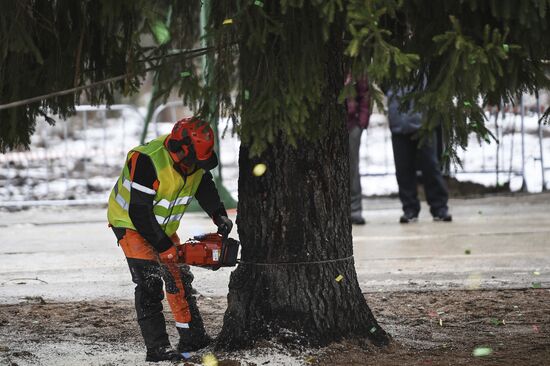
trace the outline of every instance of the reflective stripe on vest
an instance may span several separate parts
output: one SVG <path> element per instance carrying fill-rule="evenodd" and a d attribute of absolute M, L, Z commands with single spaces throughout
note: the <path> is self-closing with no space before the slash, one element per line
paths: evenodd
<path fill-rule="evenodd" d="M 158 205 L 165 208 L 169 210 L 175 206 L 184 205 L 189 205 L 192 200 L 193 196 L 183 196 L 185 197 L 180 197 L 172 201 L 168 201 L 167 199 L 163 199 L 154 202 L 154 206 Z M 122 178 L 122 184 L 130 193 L 132 188 L 140 190 L 142 192 L 152 195 L 156 195 L 156 191 L 147 187 L 145 187 L 135 182 L 131 182 L 123 177 Z M 114 190 L 115 196 L 115 200 L 126 212 L 129 208 L 129 204 L 118 192 L 118 185 L 115 185 Z M 164 221 L 164 218 L 161 216 L 157 216 L 157 220 L 161 225 Z M 174 217 L 179 215 L 173 215 L 166 221 L 169 222 L 174 221 Z M 182 214 L 178 216 L 181 218 Z"/>
<path fill-rule="evenodd" d="M 191 196 L 183 196 L 185 197 L 180 197 L 173 201 L 169 201 L 165 199 L 161 199 L 160 201 L 156 202 L 155 201 L 155 205 L 158 205 L 167 209 L 169 209 L 173 206 L 182 205 L 188 205 L 191 201 L 193 197 Z"/>
<path fill-rule="evenodd" d="M 168 236 L 176 232 L 182 217 L 193 197 L 205 171 L 200 169 L 184 179 L 173 167 L 173 162 L 168 151 L 163 147 L 166 135 L 158 138 L 145 145 L 134 148 L 128 154 L 124 168 L 111 194 L 109 201 L 108 215 L 109 223 L 116 227 L 123 227 L 136 230 L 130 218 L 128 213 L 131 190 L 135 189 L 154 196 L 153 212 L 157 221 Z M 130 180 L 130 173 L 127 165 L 135 151 L 149 156 L 154 165 L 159 183 L 157 191 Z"/>
<path fill-rule="evenodd" d="M 119 188 L 118 187 L 119 183 L 117 180 L 117 182 L 113 188 L 114 198 L 114 199 L 124 211 L 128 211 L 129 205 L 129 204 L 119 192 Z M 131 182 L 123 177 L 121 177 L 122 181 L 122 185 L 129 193 L 131 190 Z"/>

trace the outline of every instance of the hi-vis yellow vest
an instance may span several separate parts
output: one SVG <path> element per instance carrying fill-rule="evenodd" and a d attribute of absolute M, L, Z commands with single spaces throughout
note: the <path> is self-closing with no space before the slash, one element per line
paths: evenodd
<path fill-rule="evenodd" d="M 169 237 L 177 231 L 181 219 L 196 192 L 204 173 L 204 169 L 199 169 L 185 179 L 173 168 L 173 161 L 163 143 L 168 135 L 163 135 L 148 143 L 132 149 L 128 154 L 121 175 L 110 194 L 108 206 L 108 221 L 114 227 L 136 229 L 131 220 L 128 211 L 130 199 L 130 190 L 135 189 L 148 193 L 155 194 L 153 211 L 157 221 Z M 131 181 L 128 163 L 135 151 L 149 156 L 155 168 L 159 183 L 157 191 L 152 190 Z"/>

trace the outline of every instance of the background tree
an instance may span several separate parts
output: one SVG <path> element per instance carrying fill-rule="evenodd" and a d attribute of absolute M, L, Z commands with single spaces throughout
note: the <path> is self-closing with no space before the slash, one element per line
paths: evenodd
<path fill-rule="evenodd" d="M 423 128 L 426 132 L 441 124 L 449 147 L 444 154 L 453 159 L 457 147 L 466 145 L 468 133 L 475 132 L 488 141 L 489 137 L 479 100 L 488 103 L 510 102 L 516 94 L 549 86 L 547 72 L 550 48 L 548 33 L 550 0 L 531 1 L 461 0 L 438 2 L 423 0 L 282 0 L 278 1 L 228 0 L 213 2 L 207 33 L 210 49 L 194 51 L 181 50 L 197 41 L 197 2 L 107 1 L 2 1 L 0 17 L 0 104 L 121 75 L 119 80 L 88 91 L 91 102 L 112 102 L 114 91 L 135 92 L 146 70 L 156 69 L 163 96 L 175 86 L 199 114 L 207 108 L 203 101 L 214 100 L 222 115 L 234 117 L 236 131 L 241 137 L 238 222 L 243 262 L 231 276 L 228 306 L 218 344 L 231 348 L 253 345 L 258 339 L 273 338 L 291 342 L 322 344 L 343 338 L 368 338 L 380 345 L 388 342 L 388 335 L 378 326 L 362 296 L 353 265 L 349 206 L 347 145 L 342 105 L 337 102 L 354 91 L 343 88 L 344 57 L 354 78 L 368 72 L 370 81 L 385 88 L 409 86 L 417 109 L 428 116 Z M 0 147 L 4 149 L 28 143 L 37 115 L 51 113 L 69 114 L 78 100 L 73 94 L 15 108 L 0 107 Z M 203 87 L 190 57 L 210 51 L 216 58 L 210 85 Z M 266 164 L 267 172 L 258 178 L 251 173 L 256 163 Z M 158 45 L 145 47 L 144 35 L 152 32 Z"/>
<path fill-rule="evenodd" d="M 75 104 L 79 104 L 82 91 L 87 102 L 94 104 L 113 103 L 116 95 L 127 95 L 138 92 L 147 70 L 158 70 L 160 97 L 165 96 L 182 80 L 181 72 L 194 70 L 192 57 L 201 52 L 184 52 L 197 42 L 199 32 L 198 21 L 200 1 L 166 1 L 132 0 L 114 1 L 26 0 L 18 1 L 0 0 L 0 105 L 20 100 L 80 87 L 77 93 L 61 93 L 16 107 L 0 109 L 0 151 L 28 146 L 38 118 L 56 114 L 63 118 L 73 113 Z M 185 101 L 198 98 L 197 83 L 186 83 Z M 52 119 L 46 118 L 51 125 L 56 122 Z M 192 72 L 188 79 L 197 78 Z"/>

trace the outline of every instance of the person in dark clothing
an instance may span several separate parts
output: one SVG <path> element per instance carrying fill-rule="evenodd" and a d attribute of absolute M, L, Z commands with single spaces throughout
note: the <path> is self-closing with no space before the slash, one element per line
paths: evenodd
<path fill-rule="evenodd" d="M 210 170 L 217 165 L 217 157 L 213 150 L 214 136 L 211 128 L 197 119 L 190 118 L 179 121 L 175 124 L 171 134 L 162 136 L 146 144 L 133 148 L 128 154 L 122 173 L 109 196 L 108 219 L 127 260 L 135 287 L 135 304 L 138 322 L 147 350 L 146 361 L 182 360 L 181 352 L 195 351 L 208 345 L 211 340 L 205 331 L 202 319 L 193 294 L 193 276 L 188 266 L 179 264 L 175 245 L 180 242 L 176 232 L 184 212 L 194 197 L 218 227 L 218 232 L 228 235 L 233 225 L 217 192 Z M 163 281 L 168 302 L 174 316 L 176 327 L 180 336 L 177 352 L 172 349 L 168 338 L 162 304 L 163 294 Z"/>
<path fill-rule="evenodd" d="M 452 221 L 452 217 L 448 212 L 448 192 L 441 173 L 435 147 L 435 138 L 427 138 L 419 144 L 419 140 L 416 135 L 422 124 L 422 115 L 413 111 L 412 103 L 406 108 L 401 108 L 401 98 L 404 94 L 403 89 L 396 92 L 391 90 L 387 92 L 388 102 L 388 116 L 392 137 L 392 142 L 396 173 L 399 190 L 399 197 L 402 204 L 403 214 L 400 218 L 400 223 L 416 222 L 420 211 L 420 203 L 417 196 L 417 170 L 421 170 L 425 194 L 434 221 Z"/>
<path fill-rule="evenodd" d="M 369 90 L 368 78 L 364 77 L 355 83 L 355 87 L 356 97 L 346 99 L 347 123 L 347 127 L 349 135 L 349 150 L 350 172 L 351 215 L 351 223 L 357 225 L 364 225 L 365 221 L 362 215 L 362 191 L 359 168 L 359 153 L 362 133 L 368 126 L 371 113 L 371 100 Z M 351 83 L 351 76 L 347 76 L 346 84 Z"/>

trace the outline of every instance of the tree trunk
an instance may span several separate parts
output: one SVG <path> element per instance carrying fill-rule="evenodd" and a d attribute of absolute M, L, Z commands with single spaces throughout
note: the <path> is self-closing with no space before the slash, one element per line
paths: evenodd
<path fill-rule="evenodd" d="M 249 347 L 259 340 L 272 339 L 284 343 L 322 345 L 345 338 L 367 338 L 379 345 L 388 343 L 389 337 L 375 320 L 361 292 L 354 267 L 350 214 L 348 141 L 343 106 L 336 101 L 343 84 L 341 32 L 333 31 L 333 35 L 320 58 L 324 64 L 327 80 L 322 101 L 311 116 L 327 133 L 313 142 L 309 139 L 298 139 L 297 147 L 293 147 L 280 135 L 259 157 L 251 158 L 246 144 L 241 146 L 239 162 L 240 174 L 239 178 L 238 231 L 242 246 L 241 262 L 231 275 L 228 298 L 228 308 L 225 314 L 223 327 L 217 339 L 218 347 L 226 349 Z M 253 168 L 258 162 L 267 166 L 265 174 L 258 176 L 253 175 Z M 245 55 L 253 60 L 254 54 Z"/>

